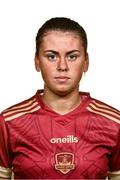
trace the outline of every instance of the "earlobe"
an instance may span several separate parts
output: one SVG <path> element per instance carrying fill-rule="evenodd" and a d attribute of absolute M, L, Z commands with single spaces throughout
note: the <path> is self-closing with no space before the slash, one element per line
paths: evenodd
<path fill-rule="evenodd" d="M 40 72 L 40 62 L 39 57 L 35 56 L 35 67 L 37 72 Z"/>

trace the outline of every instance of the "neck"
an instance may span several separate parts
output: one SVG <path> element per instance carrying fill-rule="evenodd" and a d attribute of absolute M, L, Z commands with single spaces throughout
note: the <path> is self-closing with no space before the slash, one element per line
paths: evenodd
<path fill-rule="evenodd" d="M 79 106 L 80 103 L 79 88 L 76 89 L 68 94 L 63 96 L 63 95 L 61 96 L 57 94 L 54 93 L 45 87 L 44 90 L 44 95 L 42 97 L 43 101 L 51 108 L 58 113 L 63 115 L 74 110 L 75 108 Z"/>

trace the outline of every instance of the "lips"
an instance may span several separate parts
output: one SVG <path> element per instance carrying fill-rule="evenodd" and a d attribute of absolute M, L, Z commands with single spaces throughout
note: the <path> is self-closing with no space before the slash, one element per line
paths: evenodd
<path fill-rule="evenodd" d="M 57 76 L 59 77 L 55 77 L 55 79 L 71 79 L 69 77 L 65 76 Z"/>
<path fill-rule="evenodd" d="M 67 82 L 70 78 L 66 76 L 58 76 L 54 78 L 56 79 L 55 80 L 61 83 Z"/>

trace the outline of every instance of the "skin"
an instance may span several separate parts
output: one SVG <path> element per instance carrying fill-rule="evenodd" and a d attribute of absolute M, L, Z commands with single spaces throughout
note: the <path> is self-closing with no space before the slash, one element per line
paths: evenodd
<path fill-rule="evenodd" d="M 43 37 L 43 39 L 39 49 L 39 55 L 35 57 L 35 66 L 37 71 L 41 71 L 42 76 L 44 81 L 44 94 L 42 97 L 44 102 L 55 111 L 60 114 L 65 114 L 70 112 L 76 108 L 80 103 L 79 88 L 79 84 L 82 77 L 83 72 L 85 72 L 88 70 L 89 60 L 88 55 L 89 54 L 85 53 L 81 38 L 76 33 L 72 32 L 50 31 Z"/>

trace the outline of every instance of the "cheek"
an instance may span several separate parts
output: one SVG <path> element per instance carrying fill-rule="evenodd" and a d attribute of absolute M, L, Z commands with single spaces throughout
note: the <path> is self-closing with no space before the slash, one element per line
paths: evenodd
<path fill-rule="evenodd" d="M 48 74 L 49 72 L 53 72 L 53 65 L 52 67 L 49 63 L 45 63 L 41 65 L 41 70 L 42 74 Z"/>
<path fill-rule="evenodd" d="M 77 83 L 81 80 L 83 73 L 83 67 L 78 65 L 76 66 L 75 66 L 73 70 L 71 72 L 72 74 L 71 75 L 76 83 Z"/>
<path fill-rule="evenodd" d="M 44 81 L 48 81 L 46 82 L 50 81 L 50 80 L 53 75 L 54 69 L 51 65 L 47 64 L 45 64 L 41 66 L 41 73 Z"/>
<path fill-rule="evenodd" d="M 79 64 L 81 65 L 78 64 L 78 65 L 72 67 L 73 70 L 72 71 L 77 75 L 75 76 L 80 75 L 83 73 L 83 65 Z"/>

